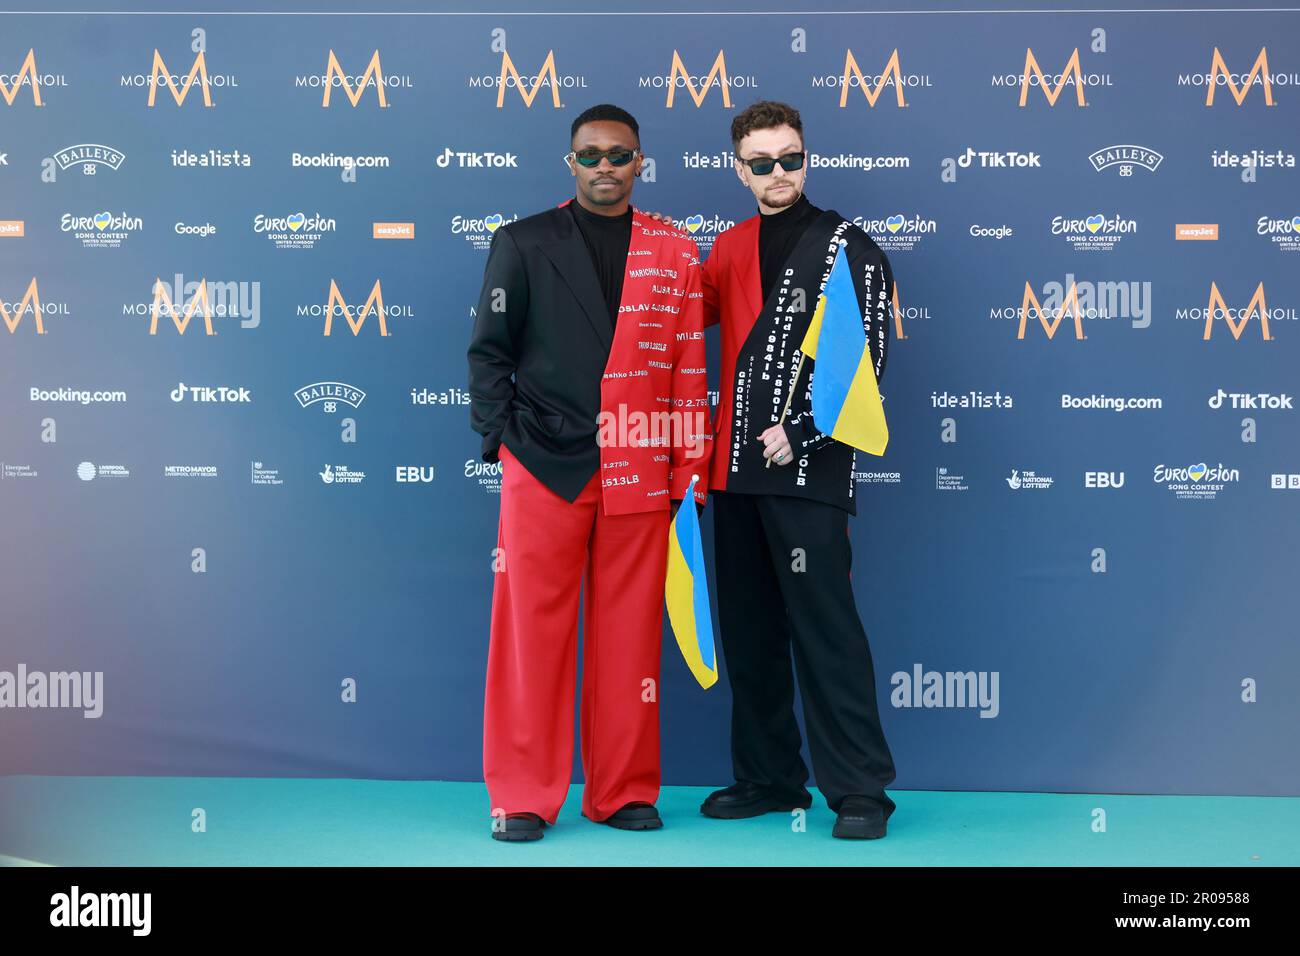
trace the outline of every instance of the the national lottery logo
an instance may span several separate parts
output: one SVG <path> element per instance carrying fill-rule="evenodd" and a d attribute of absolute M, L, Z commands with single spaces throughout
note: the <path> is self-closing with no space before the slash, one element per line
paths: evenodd
<path fill-rule="evenodd" d="M 1050 227 L 1051 236 L 1062 238 L 1074 251 L 1101 252 L 1111 252 L 1125 236 L 1136 234 L 1139 229 L 1136 220 L 1122 217 L 1118 214 L 1107 216 L 1099 212 L 1086 216 L 1075 218 L 1060 216 L 1053 217 Z"/>
<path fill-rule="evenodd" d="M 325 414 L 334 414 L 341 403 L 354 409 L 359 408 L 367 395 L 363 390 L 345 383 L 329 381 L 313 383 L 295 390 L 294 396 L 302 409 L 319 404 Z"/>
<path fill-rule="evenodd" d="M 873 218 L 862 216 L 854 217 L 853 224 L 868 234 L 883 251 L 912 251 L 927 237 L 937 233 L 937 222 L 919 215 L 906 215 L 902 213 L 895 213 L 884 218 Z"/>
<path fill-rule="evenodd" d="M 143 221 L 141 217 L 129 215 L 125 212 L 112 212 L 107 210 L 90 215 L 79 215 L 64 213 L 60 220 L 60 231 L 70 233 L 85 248 L 118 248 L 133 234 L 143 229 Z"/>
<path fill-rule="evenodd" d="M 476 218 L 457 215 L 452 218 L 450 229 L 453 236 L 461 236 L 477 250 L 485 251 L 490 248 L 492 236 L 501 225 L 518 220 L 518 214 L 513 214 L 508 218 L 500 212 L 496 212 Z"/>
<path fill-rule="evenodd" d="M 1180 466 L 1156 465 L 1153 471 L 1154 484 L 1164 485 L 1170 493 L 1180 500 L 1214 500 L 1228 485 L 1238 483 L 1240 479 L 1239 469 L 1230 468 L 1221 463 L 1210 467 L 1203 461 L 1196 464 Z"/>
<path fill-rule="evenodd" d="M 503 463 L 499 460 L 493 463 L 489 463 L 478 459 L 471 458 L 466 460 L 464 467 L 464 478 L 469 481 L 479 486 L 482 491 L 488 494 L 500 494 L 501 490 Z"/>
<path fill-rule="evenodd" d="M 1052 485 L 1054 480 L 1051 476 L 1042 475 L 1035 471 L 1012 469 L 1010 476 L 1006 479 L 1008 487 L 1013 491 L 1028 490 L 1048 490 Z"/>
<path fill-rule="evenodd" d="M 1095 151 L 1088 156 L 1088 161 L 1094 171 L 1100 173 L 1113 168 L 1120 177 L 1131 177 L 1136 169 L 1153 173 L 1157 171 L 1164 158 L 1161 153 L 1148 147 L 1132 144 L 1115 144 Z"/>
<path fill-rule="evenodd" d="M 273 216 L 258 214 L 253 221 L 253 230 L 256 235 L 263 235 L 278 249 L 311 249 L 327 234 L 336 233 L 336 219 L 323 216 L 318 212 L 310 217 L 299 211 L 287 215 Z"/>
<path fill-rule="evenodd" d="M 365 478 L 365 471 L 349 469 L 346 465 L 327 464 L 319 474 L 323 483 L 327 485 L 351 485 L 360 484 Z"/>
<path fill-rule="evenodd" d="M 1264 215 L 1259 217 L 1256 222 L 1256 235 L 1267 238 L 1273 248 L 1279 251 L 1292 253 L 1300 251 L 1300 214 L 1287 217 L 1280 217 Z"/>
<path fill-rule="evenodd" d="M 79 144 L 63 148 L 55 152 L 52 158 L 60 170 L 66 171 L 76 167 L 85 175 L 95 175 L 102 169 L 117 171 L 125 160 L 125 154 L 115 148 L 99 144 Z"/>

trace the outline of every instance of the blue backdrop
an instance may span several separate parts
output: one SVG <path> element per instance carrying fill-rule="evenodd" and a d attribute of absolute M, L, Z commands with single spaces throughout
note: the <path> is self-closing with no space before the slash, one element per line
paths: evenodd
<path fill-rule="evenodd" d="M 882 387 L 892 438 L 884 458 L 858 455 L 860 513 L 852 523 L 858 601 L 871 643 L 899 788 L 1300 795 L 1296 548 L 1300 535 L 1300 455 L 1296 412 L 1300 244 L 1300 15 L 1293 11 L 982 12 L 965 3 L 941 12 L 721 12 L 676 5 L 651 13 L 441 13 L 395 3 L 357 16 L 325 1 L 260 15 L 205 10 L 135 15 L 125 0 L 110 14 L 0 14 L 0 529 L 0 773 L 481 778 L 481 719 L 499 484 L 469 426 L 465 349 L 492 230 L 573 195 L 563 160 L 571 119 L 595 102 L 616 102 L 637 116 L 650 163 L 632 202 L 679 218 L 706 252 L 718 231 L 757 212 L 730 168 L 730 118 L 757 97 L 787 100 L 804 114 L 811 200 L 859 221 L 888 254 L 898 283 L 894 335 Z M 665 783 L 729 783 L 729 691 L 696 686 L 668 638 L 661 695 Z M 92 706 L 31 706 L 31 673 L 77 672 L 102 693 Z"/>

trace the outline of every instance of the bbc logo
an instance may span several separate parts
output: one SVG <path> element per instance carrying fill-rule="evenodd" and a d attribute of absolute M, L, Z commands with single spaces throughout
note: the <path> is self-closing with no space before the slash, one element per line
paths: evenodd
<path fill-rule="evenodd" d="M 1273 474 L 1271 477 L 1271 488 L 1277 490 L 1300 490 L 1300 474 Z"/>

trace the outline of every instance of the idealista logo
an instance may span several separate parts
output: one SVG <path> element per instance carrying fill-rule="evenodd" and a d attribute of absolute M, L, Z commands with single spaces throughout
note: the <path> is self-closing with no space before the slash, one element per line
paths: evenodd
<path fill-rule="evenodd" d="M 1213 467 L 1207 467 L 1205 461 L 1197 464 L 1182 467 L 1161 465 L 1154 466 L 1153 481 L 1157 484 L 1163 484 L 1177 498 L 1183 500 L 1214 500 L 1227 485 L 1239 482 L 1239 469 L 1229 468 L 1221 463 Z"/>
<path fill-rule="evenodd" d="M 541 89 L 549 89 L 552 107 L 559 110 L 563 105 L 560 100 L 560 89 L 585 89 L 587 85 L 585 76 L 578 74 L 560 74 L 557 69 L 553 49 L 548 51 L 536 75 L 530 78 L 523 77 L 506 47 L 506 32 L 502 27 L 491 30 L 491 53 L 500 53 L 502 58 L 499 73 L 468 77 L 468 88 L 497 88 L 496 108 L 504 108 L 507 88 L 516 88 L 527 109 L 531 108 Z"/>
<path fill-rule="evenodd" d="M 1295 308 L 1278 308 L 1270 310 L 1267 304 L 1264 283 L 1260 282 L 1245 308 L 1229 308 L 1215 282 L 1211 282 L 1208 305 L 1204 308 L 1178 308 L 1175 312 L 1175 318 L 1181 320 L 1204 321 L 1203 340 L 1210 340 L 1215 318 L 1226 324 L 1235 341 L 1240 339 L 1251 318 L 1257 319 L 1263 341 L 1274 340 L 1270 327 L 1270 320 L 1276 321 L 1281 320 L 1296 321 L 1297 315 Z"/>
<path fill-rule="evenodd" d="M 331 278 L 327 303 L 323 306 L 318 304 L 298 305 L 297 312 L 298 317 L 325 317 L 323 336 L 330 336 L 335 315 L 345 319 L 354 336 L 358 336 L 368 316 L 373 313 L 378 319 L 379 336 L 386 337 L 390 335 L 387 324 L 389 317 L 414 318 L 413 306 L 406 304 L 385 304 L 380 280 L 376 279 L 365 302 L 360 308 L 350 305 L 344 298 L 335 280 Z"/>
<path fill-rule="evenodd" d="M 171 150 L 171 163 L 174 168 L 195 169 L 226 168 L 234 167 L 245 168 L 251 167 L 252 163 L 251 153 L 237 149 L 227 150 L 211 148 L 205 151 L 197 153 L 187 149 Z"/>
<path fill-rule="evenodd" d="M 1300 214 L 1286 218 L 1278 218 L 1267 216 L 1260 216 L 1256 222 L 1257 236 L 1267 236 L 1275 249 L 1285 252 L 1300 252 Z"/>
<path fill-rule="evenodd" d="M 332 465 L 327 463 L 324 467 L 324 471 L 319 473 L 323 483 L 329 485 L 350 485 L 359 484 L 365 479 L 365 471 L 351 470 L 345 465 Z"/>
<path fill-rule="evenodd" d="M 907 215 L 896 213 L 883 219 L 876 219 L 860 216 L 853 218 L 853 223 L 869 235 L 883 251 L 913 251 L 925 237 L 938 233 L 936 220 L 923 218 L 919 215 Z"/>
<path fill-rule="evenodd" d="M 410 389 L 410 400 L 412 405 L 469 406 L 471 402 L 469 392 L 463 389 L 453 387 L 440 391 L 432 391 L 428 388 Z"/>
<path fill-rule="evenodd" d="M 97 144 L 79 144 L 57 151 L 52 157 L 59 169 L 65 171 L 74 165 L 79 164 L 84 175 L 95 175 L 101 166 L 116 172 L 120 167 L 126 156 L 122 152 L 114 148 Z"/>
<path fill-rule="evenodd" d="M 1276 106 L 1273 96 L 1273 85 L 1300 85 L 1300 74 L 1273 74 L 1269 67 L 1267 48 L 1262 46 L 1248 74 L 1235 73 L 1230 70 L 1217 45 L 1212 51 L 1209 73 L 1178 74 L 1177 86 L 1206 86 L 1206 107 L 1213 106 L 1216 92 L 1219 86 L 1226 86 L 1238 106 L 1242 106 L 1252 87 L 1261 86 L 1266 107 Z"/>
<path fill-rule="evenodd" d="M 460 235 L 477 250 L 486 252 L 490 247 L 492 235 L 504 223 L 516 221 L 519 217 L 517 213 L 508 218 L 499 212 L 478 218 L 465 217 L 458 215 L 453 217 L 450 228 L 453 235 Z"/>
<path fill-rule="evenodd" d="M 1020 89 L 1019 105 L 1022 109 L 1027 105 L 1030 87 L 1040 88 L 1052 108 L 1066 87 L 1073 87 L 1077 106 L 1086 108 L 1085 86 L 1113 86 L 1111 76 L 1105 73 L 1090 73 L 1085 75 L 1081 69 L 1079 50 L 1076 46 L 1059 74 L 1045 75 L 1032 48 L 1027 48 L 1022 74 L 993 74 L 991 84 L 994 88 L 1018 85 Z"/>
<path fill-rule="evenodd" d="M 1130 177 L 1135 167 L 1154 173 L 1164 159 L 1162 154 L 1148 147 L 1130 144 L 1115 144 L 1095 151 L 1089 155 L 1088 160 L 1094 171 L 1099 173 L 1109 168 L 1116 167 L 1119 177 Z"/>
<path fill-rule="evenodd" d="M 295 75 L 294 84 L 297 88 L 322 88 L 322 108 L 330 108 L 333 89 L 340 88 L 353 108 L 358 107 L 367 89 L 373 88 L 377 94 L 374 98 L 380 108 L 388 108 L 387 90 L 392 89 L 410 89 L 414 86 L 409 74 L 386 74 L 383 69 L 379 49 L 374 50 L 363 72 L 359 75 L 349 75 L 343 68 L 333 48 L 328 51 L 325 74 Z"/>
<path fill-rule="evenodd" d="M 133 234 L 143 229 L 143 218 L 128 215 L 126 212 L 113 213 L 108 210 L 88 216 L 78 216 L 68 213 L 63 214 L 60 221 L 60 230 L 65 233 L 71 232 L 84 248 L 118 248 Z"/>
<path fill-rule="evenodd" d="M 1138 232 L 1136 220 L 1123 218 L 1117 213 L 1109 217 L 1099 213 L 1080 218 L 1053 217 L 1051 224 L 1051 235 L 1063 237 L 1067 244 L 1076 251 L 1103 252 L 1112 252 L 1124 236 Z"/>
<path fill-rule="evenodd" d="M 20 90 L 25 86 L 30 88 L 34 107 L 41 107 L 45 106 L 41 96 L 41 90 L 46 87 L 67 87 L 66 77 L 61 74 L 40 74 L 37 67 L 34 49 L 29 49 L 17 72 L 12 74 L 0 74 L 0 94 L 7 105 L 12 106 Z"/>
<path fill-rule="evenodd" d="M 340 403 L 356 409 L 365 399 L 366 393 L 357 387 L 339 382 L 318 382 L 295 390 L 294 396 L 302 409 L 320 403 L 325 414 L 333 414 Z"/>
<path fill-rule="evenodd" d="M 813 88 L 840 88 L 839 108 L 846 108 L 851 89 L 861 89 L 870 108 L 874 108 L 883 92 L 892 88 L 894 101 L 898 108 L 907 108 L 904 91 L 908 87 L 932 87 L 930 74 L 905 74 L 901 71 L 899 51 L 895 47 L 880 73 L 865 76 L 853 51 L 850 47 L 846 52 L 843 74 L 813 75 L 811 82 Z"/>
<path fill-rule="evenodd" d="M 0 316 L 10 334 L 15 333 L 24 316 L 32 315 L 37 335 L 46 335 L 43 320 L 44 316 L 50 315 L 69 316 L 69 310 L 66 302 L 45 303 L 41 301 L 37 279 L 33 277 L 27 287 L 21 300 L 17 302 L 0 298 Z"/>
<path fill-rule="evenodd" d="M 685 89 L 697 108 L 701 108 L 710 89 L 716 88 L 720 89 L 722 106 L 727 109 L 732 108 L 731 89 L 755 89 L 758 85 L 756 78 L 751 75 L 732 76 L 728 74 L 725 58 L 725 50 L 720 49 L 706 76 L 691 75 L 678 50 L 674 49 L 668 75 L 643 75 L 638 78 L 638 88 L 653 89 L 667 88 L 666 108 L 674 108 L 676 92 L 680 88 Z"/>
<path fill-rule="evenodd" d="M 1009 488 L 1014 491 L 1025 490 L 1047 490 L 1052 486 L 1054 479 L 1048 476 L 1040 475 L 1035 471 L 1030 470 L 1020 471 L 1012 468 L 1011 475 L 1006 480 Z"/>
<path fill-rule="evenodd" d="M 264 234 L 277 249 L 312 249 L 319 240 L 327 233 L 334 233 L 336 229 L 336 220 L 322 216 L 318 211 L 310 218 L 300 211 L 284 216 L 268 216 L 264 214 L 258 214 L 253 221 L 253 230 L 255 234 Z"/>
<path fill-rule="evenodd" d="M 183 106 L 197 79 L 205 109 L 214 106 L 211 87 L 226 88 L 239 86 L 236 77 L 231 74 L 209 74 L 206 61 L 206 32 L 202 27 L 192 30 L 191 52 L 195 54 L 188 75 L 182 76 L 171 72 L 158 49 L 154 48 L 150 72 L 147 76 L 143 74 L 122 75 L 119 84 L 124 87 L 148 86 L 148 108 L 156 107 L 158 88 L 163 87 L 168 91 L 177 107 Z"/>

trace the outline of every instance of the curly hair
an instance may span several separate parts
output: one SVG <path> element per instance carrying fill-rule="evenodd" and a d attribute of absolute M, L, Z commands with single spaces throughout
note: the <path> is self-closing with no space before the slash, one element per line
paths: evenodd
<path fill-rule="evenodd" d="M 731 126 L 731 135 L 734 147 L 738 148 L 740 141 L 752 131 L 787 126 L 793 128 L 803 140 L 803 130 L 799 112 L 793 107 L 781 102 L 761 100 L 750 105 L 734 117 Z"/>

